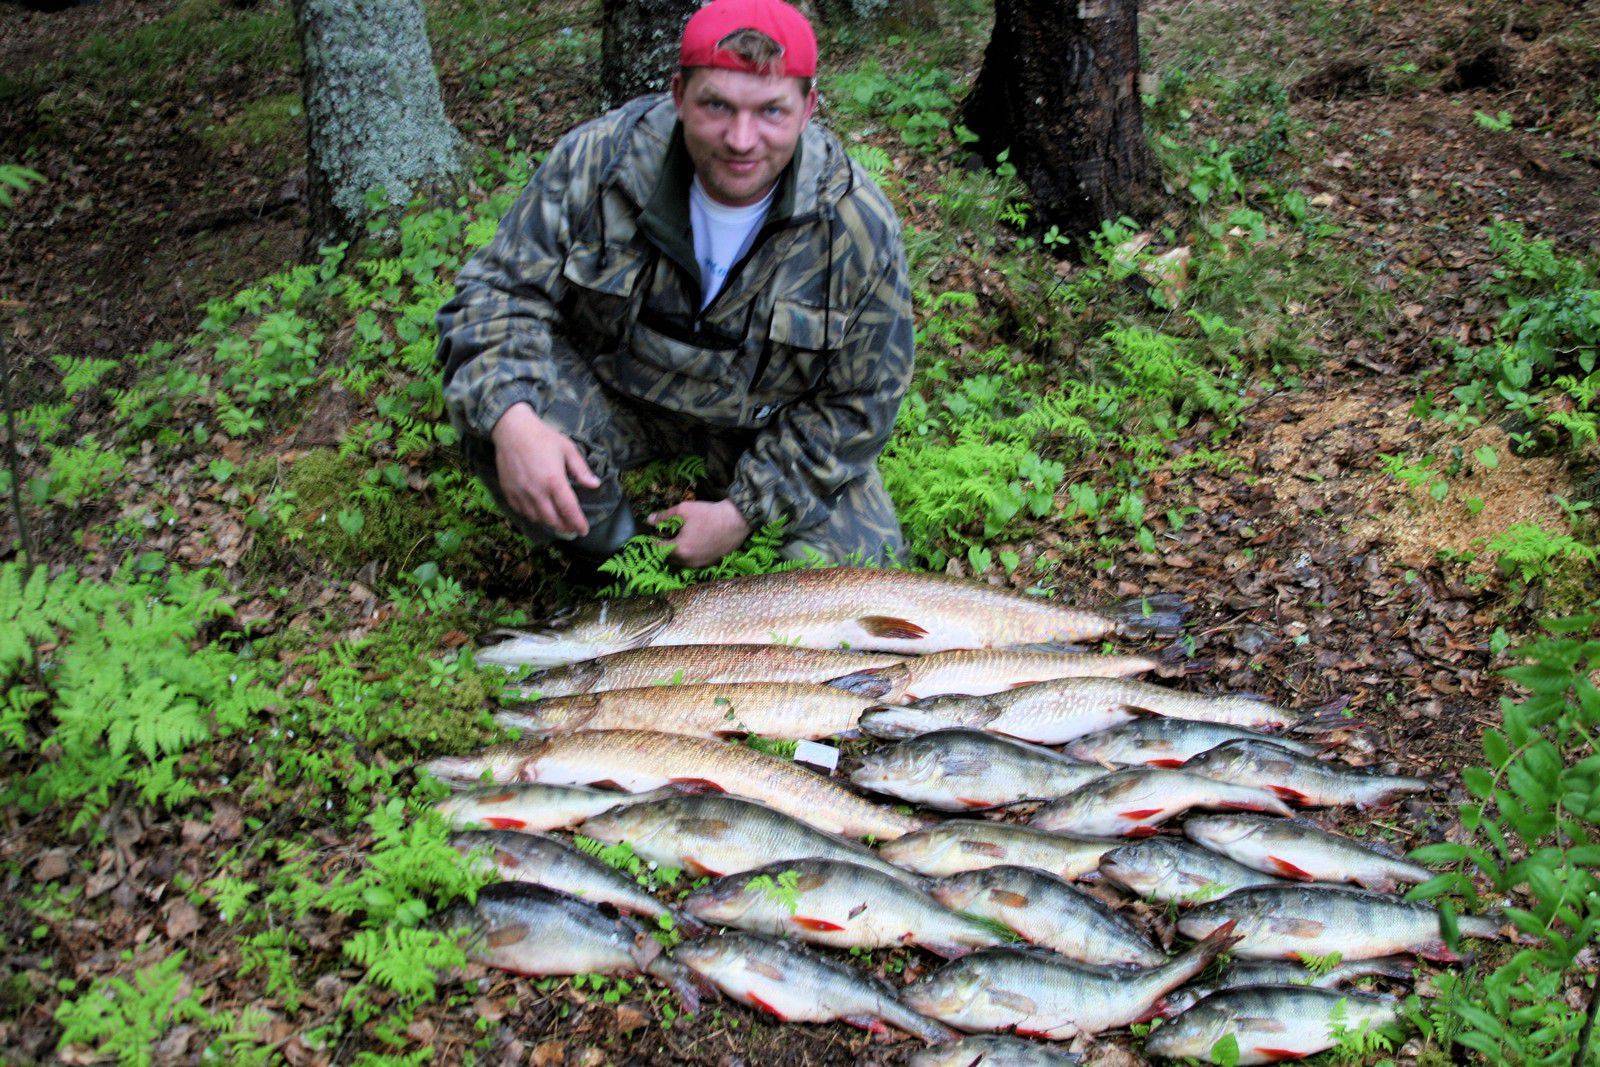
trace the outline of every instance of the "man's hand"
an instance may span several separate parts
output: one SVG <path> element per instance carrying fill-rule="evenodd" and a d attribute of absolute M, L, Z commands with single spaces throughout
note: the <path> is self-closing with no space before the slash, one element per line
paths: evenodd
<path fill-rule="evenodd" d="M 529 405 L 520 402 L 509 409 L 496 424 L 492 432 L 499 483 L 511 507 L 529 520 L 549 528 L 559 536 L 575 537 L 587 534 L 589 526 L 574 492 L 573 482 L 585 489 L 597 489 L 602 482 L 593 474 L 572 440 L 539 418 Z"/>
<path fill-rule="evenodd" d="M 653 525 L 672 517 L 683 519 L 683 526 L 672 542 L 672 560 L 684 566 L 698 568 L 717 562 L 744 542 L 750 531 L 749 525 L 732 502 L 724 500 L 719 502 L 686 501 L 649 516 L 647 521 Z"/>

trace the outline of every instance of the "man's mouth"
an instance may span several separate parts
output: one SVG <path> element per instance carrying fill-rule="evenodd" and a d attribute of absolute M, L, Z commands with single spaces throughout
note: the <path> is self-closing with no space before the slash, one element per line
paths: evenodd
<path fill-rule="evenodd" d="M 724 165 L 730 170 L 738 174 L 745 174 L 752 173 L 758 166 L 760 162 L 759 158 L 744 160 L 730 159 L 724 160 Z"/>

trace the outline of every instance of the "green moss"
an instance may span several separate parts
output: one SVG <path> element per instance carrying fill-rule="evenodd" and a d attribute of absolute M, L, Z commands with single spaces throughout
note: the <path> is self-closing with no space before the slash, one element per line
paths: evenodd
<path fill-rule="evenodd" d="M 316 449 L 299 458 L 288 470 L 285 481 L 297 506 L 287 532 L 298 553 L 353 567 L 374 559 L 400 563 L 438 527 L 418 497 L 393 486 L 374 484 L 375 469 L 328 449 Z"/>
<path fill-rule="evenodd" d="M 282 171 L 303 154 L 302 124 L 304 112 L 300 93 L 296 91 L 272 94 L 249 102 L 236 114 L 219 123 L 208 123 L 197 130 L 198 137 L 214 152 L 221 153 L 236 145 L 256 151 L 252 158 L 272 171 Z"/>

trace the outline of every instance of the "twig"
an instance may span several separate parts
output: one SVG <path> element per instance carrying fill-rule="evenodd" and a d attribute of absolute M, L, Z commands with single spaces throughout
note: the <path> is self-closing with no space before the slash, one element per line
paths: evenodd
<path fill-rule="evenodd" d="M 7 462 L 11 477 L 11 502 L 22 552 L 31 566 L 37 562 L 31 535 L 23 509 L 21 494 L 22 473 L 20 456 L 16 446 L 17 435 L 14 408 L 11 395 L 12 361 L 11 355 L 0 338 L 0 406 L 4 406 L 6 422 L 6 448 Z"/>
<path fill-rule="evenodd" d="M 1594 984 L 1589 993 L 1589 1001 L 1585 1021 L 1579 1036 L 1578 1052 L 1575 1063 L 1580 1067 L 1588 1062 L 1588 1053 L 1596 1021 L 1597 1013 L 1600 1013 L 1600 976 L 1596 976 Z"/>

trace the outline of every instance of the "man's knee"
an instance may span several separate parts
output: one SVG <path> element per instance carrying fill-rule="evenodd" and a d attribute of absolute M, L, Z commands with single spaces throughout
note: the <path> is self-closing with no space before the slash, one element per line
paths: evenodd
<path fill-rule="evenodd" d="M 828 518 L 818 525 L 798 534 L 783 546 L 781 553 L 788 560 L 881 566 L 902 562 L 906 557 L 903 534 L 892 502 L 875 468 L 868 476 L 842 490 L 831 503 Z"/>

